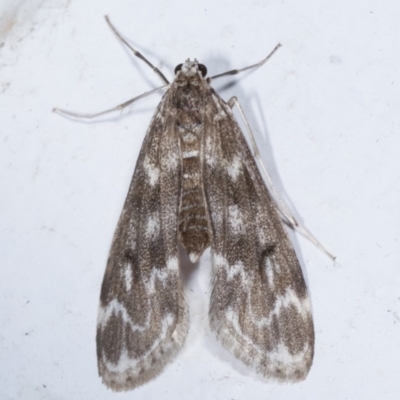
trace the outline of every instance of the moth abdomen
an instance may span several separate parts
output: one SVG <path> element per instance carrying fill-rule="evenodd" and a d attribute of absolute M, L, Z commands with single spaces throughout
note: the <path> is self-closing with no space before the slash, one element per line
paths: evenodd
<path fill-rule="evenodd" d="M 192 262 L 196 262 L 203 252 L 210 244 L 210 240 L 208 220 L 203 191 L 201 186 L 200 161 L 198 155 L 190 158 L 182 158 L 182 162 L 183 172 L 182 176 L 181 197 L 179 216 L 179 237 L 182 244 L 185 248 Z"/>
<path fill-rule="evenodd" d="M 203 132 L 202 126 L 199 122 L 196 129 L 188 129 L 185 133 L 180 135 L 181 161 L 182 170 L 181 191 L 179 214 L 179 237 L 180 241 L 185 248 L 192 262 L 196 262 L 203 252 L 210 244 L 210 239 L 208 219 L 203 187 L 201 161 L 201 139 Z M 189 121 L 192 116 L 188 116 Z M 194 116 L 194 120 L 198 119 Z"/>

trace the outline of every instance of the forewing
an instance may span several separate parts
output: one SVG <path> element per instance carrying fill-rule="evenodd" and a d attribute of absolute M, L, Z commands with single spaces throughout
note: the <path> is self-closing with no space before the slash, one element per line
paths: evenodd
<path fill-rule="evenodd" d="M 312 364 L 314 344 L 314 332 L 309 300 L 305 283 L 298 260 L 282 224 L 275 205 L 271 199 L 247 144 L 227 104 L 222 101 L 217 94 L 213 93 L 213 103 L 207 108 L 203 152 L 203 165 L 204 187 L 210 220 L 212 235 L 213 285 L 210 307 L 210 324 L 225 347 L 246 364 L 255 368 L 265 376 L 282 381 L 297 381 L 305 378 Z"/>
<path fill-rule="evenodd" d="M 132 389 L 156 376 L 183 345 L 188 328 L 188 315 L 180 282 L 177 248 L 177 219 L 179 200 L 181 171 L 178 140 L 175 134 L 175 125 L 173 119 L 164 109 L 162 101 L 156 112 L 143 144 L 121 216 L 114 237 L 102 286 L 97 331 L 97 352 L 99 373 L 106 385 L 117 391 Z"/>

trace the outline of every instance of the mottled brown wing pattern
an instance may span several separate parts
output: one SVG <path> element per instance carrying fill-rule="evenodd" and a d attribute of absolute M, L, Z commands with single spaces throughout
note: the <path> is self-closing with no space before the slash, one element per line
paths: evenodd
<path fill-rule="evenodd" d="M 282 224 L 275 205 L 271 199 L 247 144 L 229 106 L 214 92 L 205 112 L 205 129 L 203 141 L 203 167 L 204 189 L 211 227 L 211 239 L 213 266 L 213 286 L 209 314 L 211 327 L 226 348 L 238 358 L 264 375 L 282 381 L 297 381 L 305 378 L 312 364 L 314 347 L 314 329 L 306 286 L 298 260 Z"/>
<path fill-rule="evenodd" d="M 116 391 L 131 389 L 146 382 L 158 374 L 183 345 L 188 329 L 188 316 L 179 275 L 177 240 L 177 224 L 181 175 L 180 154 L 179 146 L 174 127 L 174 121 L 164 109 L 165 102 L 161 102 L 154 116 L 143 144 L 122 213 L 114 237 L 102 286 L 97 332 L 97 352 L 99 373 L 106 385 Z"/>
<path fill-rule="evenodd" d="M 305 378 L 312 364 L 314 347 L 314 330 L 307 290 L 298 260 L 281 222 L 275 204 L 271 199 L 251 153 L 230 108 L 209 85 L 212 80 L 262 66 L 281 45 L 276 46 L 265 59 L 255 64 L 206 78 L 207 68 L 196 60 L 189 59 L 175 67 L 175 79 L 170 83 L 154 65 L 128 43 L 106 17 L 107 23 L 120 40 L 153 70 L 163 81 L 164 85 L 127 101 L 111 109 L 92 114 L 84 114 L 58 109 L 53 110 L 68 117 L 90 119 L 123 109 L 140 99 L 162 89 L 166 92 L 155 113 L 142 146 L 129 190 L 113 240 L 101 289 L 96 341 L 99 374 L 106 385 L 116 391 L 133 389 L 158 375 L 183 346 L 189 326 L 188 312 L 179 275 L 178 240 L 187 251 L 193 264 L 211 244 L 213 268 L 213 283 L 209 314 L 211 327 L 225 346 L 238 358 L 264 375 L 282 381 L 297 381 Z"/>

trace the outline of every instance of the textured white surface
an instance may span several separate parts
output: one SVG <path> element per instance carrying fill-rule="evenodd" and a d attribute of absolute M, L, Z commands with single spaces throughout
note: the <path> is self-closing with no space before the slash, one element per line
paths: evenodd
<path fill-rule="evenodd" d="M 208 0 L 135 2 L 128 0 L 19 1 L 3 0 L 0 5 L 0 180 L 0 399 L 139 399 L 152 398 L 175 399 L 397 399 L 400 392 L 399 368 L 400 306 L 400 168 L 400 100 L 398 70 L 400 63 L 400 3 L 396 1 L 348 0 L 310 1 L 214 1 Z M 284 46 L 259 70 L 214 82 L 214 86 L 226 100 L 236 94 L 247 114 L 264 159 L 277 187 L 289 203 L 297 219 L 307 226 L 328 249 L 337 255 L 337 266 L 300 236 L 291 234 L 309 284 L 316 331 L 315 362 L 306 381 L 291 386 L 267 382 L 240 364 L 217 343 L 209 332 L 207 317 L 210 265 L 209 251 L 193 267 L 182 253 L 183 278 L 191 310 L 191 329 L 184 349 L 159 377 L 131 393 L 117 395 L 104 388 L 96 374 L 95 333 L 99 291 L 111 241 L 143 138 L 161 93 L 144 99 L 123 113 L 104 116 L 94 123 L 76 122 L 51 113 L 54 106 L 85 113 L 102 111 L 159 86 L 161 80 L 140 60 L 135 58 L 119 44 L 102 17 L 106 14 L 127 38 L 171 79 L 176 65 L 191 57 L 206 65 L 210 76 L 258 62 L 280 41 Z"/>

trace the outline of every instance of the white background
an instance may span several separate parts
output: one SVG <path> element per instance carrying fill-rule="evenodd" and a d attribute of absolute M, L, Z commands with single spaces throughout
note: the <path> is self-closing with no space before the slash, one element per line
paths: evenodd
<path fill-rule="evenodd" d="M 104 0 L 2 1 L 0 8 L 0 263 L 0 399 L 235 399 L 398 399 L 400 395 L 400 167 L 400 95 L 399 91 L 400 41 L 400 5 L 399 1 L 345 0 L 316 1 L 276 0 L 108 1 Z M 265 66 L 255 71 L 213 83 L 224 99 L 237 94 L 252 125 L 263 159 L 295 216 L 338 258 L 336 265 L 299 234 L 291 234 L 309 286 L 316 329 L 315 362 L 305 382 L 286 386 L 269 382 L 245 367 L 222 349 L 209 330 L 207 319 L 209 293 L 210 255 L 207 251 L 198 265 L 191 266 L 183 254 L 185 286 L 191 309 L 191 329 L 183 350 L 159 377 L 132 392 L 116 394 L 105 388 L 98 377 L 95 352 L 95 332 L 99 292 L 109 247 L 145 132 L 161 94 L 150 96 L 120 115 L 116 113 L 92 123 L 72 121 L 50 112 L 54 106 L 82 112 L 102 111 L 160 85 L 160 79 L 143 63 L 122 47 L 103 20 L 106 13 L 121 32 L 171 79 L 174 67 L 190 56 L 207 65 L 210 76 L 262 60 L 279 41 L 284 45 Z"/>

